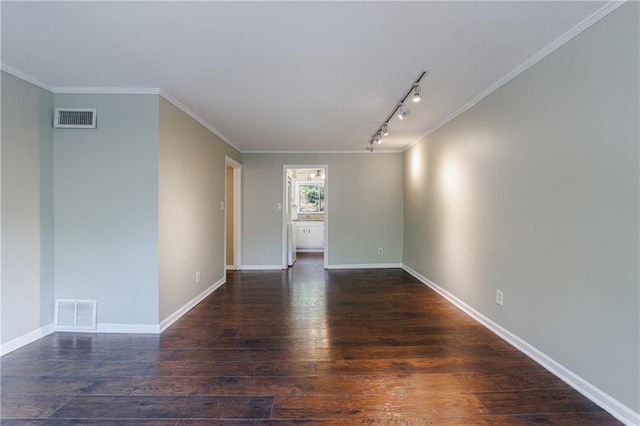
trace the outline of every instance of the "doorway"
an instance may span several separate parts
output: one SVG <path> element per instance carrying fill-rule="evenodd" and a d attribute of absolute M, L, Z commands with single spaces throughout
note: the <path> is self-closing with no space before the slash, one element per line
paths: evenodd
<path fill-rule="evenodd" d="M 225 269 L 230 270 L 236 270 L 240 268 L 241 262 L 241 197 L 241 164 L 229 157 L 225 157 L 225 216 L 225 235 L 224 239 L 225 243 Z"/>
<path fill-rule="evenodd" d="M 329 186 L 329 170 L 328 165 L 284 165 L 283 170 L 283 205 L 282 266 L 284 270 L 296 263 L 298 253 L 317 253 L 322 255 L 324 269 L 328 266 Z"/>

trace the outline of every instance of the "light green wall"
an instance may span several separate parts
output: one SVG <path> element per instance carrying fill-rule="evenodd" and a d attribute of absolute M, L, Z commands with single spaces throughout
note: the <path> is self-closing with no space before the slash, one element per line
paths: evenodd
<path fill-rule="evenodd" d="M 638 3 L 627 3 L 490 96 L 405 153 L 404 163 L 405 197 L 404 263 L 635 411 L 639 411 L 640 310 L 639 303 L 639 112 L 639 34 Z M 504 308 L 495 304 L 496 288 L 504 291 Z"/>
<path fill-rule="evenodd" d="M 109 324 L 158 324 L 158 95 L 123 95 L 55 94 L 54 107 L 93 107 L 97 109 L 97 129 L 54 129 L 54 144 L 55 274 L 56 298 L 85 298 L 98 300 L 98 322 Z"/>
<path fill-rule="evenodd" d="M 159 277 L 160 311 L 160 322 L 166 318 L 219 280 L 225 278 L 224 245 L 224 212 L 220 205 L 225 199 L 225 155 L 239 161 L 239 153 L 203 126 L 164 99 L 160 97 L 159 114 L 159 251 L 160 273 Z M 197 284 L 195 280 L 196 270 L 201 272 L 201 280 Z"/>
<path fill-rule="evenodd" d="M 1 101 L 2 105 L 1 130 L 1 179 L 2 213 L 1 217 L 2 237 L 2 284 L 1 288 L 2 310 L 1 343 L 5 343 L 53 322 L 54 295 L 53 276 L 53 261 L 52 146 L 52 94 L 9 74 L 1 72 Z"/>
<path fill-rule="evenodd" d="M 224 276 L 224 217 L 219 202 L 224 200 L 225 154 L 239 161 L 239 153 L 190 117 L 157 95 L 124 95 L 52 94 L 3 72 L 3 171 L 3 288 L 3 343 L 52 322 L 54 298 L 85 298 L 98 300 L 98 325 L 156 325 Z M 52 129 L 52 111 L 54 107 L 96 107 L 98 129 Z M 196 285 L 194 273 L 201 270 L 202 281 Z"/>
<path fill-rule="evenodd" d="M 247 265 L 282 265 L 282 210 L 278 210 L 277 204 L 283 202 L 283 165 L 328 165 L 328 174 L 329 266 L 353 264 L 400 263 L 402 258 L 402 153 L 372 154 L 365 151 L 361 154 L 242 154 L 242 264 Z M 377 255 L 378 246 L 384 249 L 384 255 Z"/>

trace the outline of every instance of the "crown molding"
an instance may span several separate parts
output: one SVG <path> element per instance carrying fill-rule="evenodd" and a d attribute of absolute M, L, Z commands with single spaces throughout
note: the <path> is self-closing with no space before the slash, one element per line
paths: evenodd
<path fill-rule="evenodd" d="M 0 69 L 5 72 L 25 81 L 41 88 L 48 91 L 53 93 L 52 87 L 19 70 L 16 69 L 3 63 L 0 64 Z"/>
<path fill-rule="evenodd" d="M 494 83 L 461 107 L 429 129 L 405 148 L 400 150 L 374 151 L 374 154 L 405 152 L 442 127 L 512 80 L 588 28 L 628 1 L 626 0 L 612 0 L 566 32 Z M 0 62 L 1 70 L 55 94 L 148 94 L 159 95 L 191 117 L 240 153 L 253 154 L 354 154 L 358 153 L 371 154 L 371 152 L 365 152 L 349 150 L 343 151 L 334 150 L 320 151 L 276 150 L 251 150 L 243 151 L 220 132 L 206 121 L 164 90 L 157 88 L 111 88 L 89 87 L 53 87 L 23 72 Z"/>
<path fill-rule="evenodd" d="M 374 151 L 373 153 L 364 149 L 362 150 L 335 150 L 313 151 L 291 150 L 248 150 L 242 151 L 242 154 L 369 154 L 367 155 L 376 154 L 384 154 L 403 153 L 403 150 L 394 150 Z"/>
<path fill-rule="evenodd" d="M 546 57 L 616 9 L 628 1 L 626 0 L 614 0 L 609 2 L 580 22 L 542 49 L 494 83 L 464 105 L 429 129 L 403 150 L 405 152 L 469 109 L 500 88 Z"/>
<path fill-rule="evenodd" d="M 52 93 L 57 94 L 83 94 L 116 95 L 160 95 L 160 88 L 140 88 L 118 87 L 52 87 Z"/>
<path fill-rule="evenodd" d="M 236 145 L 232 142 L 219 131 L 202 118 L 179 101 L 164 90 L 160 89 L 159 95 L 195 120 L 217 136 L 240 153 L 244 152 Z"/>
<path fill-rule="evenodd" d="M 242 153 L 241 149 L 227 138 L 220 132 L 163 89 L 157 88 L 131 87 L 58 87 L 50 86 L 23 72 L 0 62 L 0 69 L 14 76 L 37 86 L 54 94 L 88 94 L 111 95 L 157 95 L 161 96 L 202 125 L 240 153 Z"/>

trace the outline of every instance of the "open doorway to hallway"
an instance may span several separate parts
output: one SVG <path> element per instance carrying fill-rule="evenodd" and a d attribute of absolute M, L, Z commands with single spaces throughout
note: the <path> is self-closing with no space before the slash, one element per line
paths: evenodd
<path fill-rule="evenodd" d="M 327 242 L 328 228 L 328 165 L 285 165 L 283 180 L 284 197 L 283 204 L 283 268 L 294 266 L 298 257 L 302 253 L 313 253 L 316 260 L 322 255 L 322 265 L 326 268 L 328 256 L 328 246 Z"/>
<path fill-rule="evenodd" d="M 240 238 L 241 234 L 241 208 L 240 204 L 241 196 L 241 164 L 226 156 L 225 161 L 226 168 L 225 173 L 225 253 L 225 259 L 226 269 L 239 269 L 241 262 L 240 256 L 241 256 Z"/>

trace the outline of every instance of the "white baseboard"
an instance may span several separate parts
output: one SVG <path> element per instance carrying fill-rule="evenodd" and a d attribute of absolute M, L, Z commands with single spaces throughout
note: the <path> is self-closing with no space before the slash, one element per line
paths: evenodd
<path fill-rule="evenodd" d="M 404 266 L 400 263 L 372 263 L 368 264 L 331 264 L 327 265 L 326 269 L 384 269 L 401 268 Z"/>
<path fill-rule="evenodd" d="M 176 321 L 189 311 L 208 296 L 221 286 L 226 283 L 226 277 L 224 276 L 200 294 L 177 310 L 166 318 L 162 320 L 159 326 L 159 332 L 161 333 L 169 327 Z"/>
<path fill-rule="evenodd" d="M 287 269 L 282 267 L 282 265 L 240 265 L 237 270 L 278 270 Z"/>
<path fill-rule="evenodd" d="M 3 356 L 20 348 L 25 346 L 46 336 L 53 333 L 55 330 L 53 323 L 49 324 L 34 330 L 0 345 L 0 356 Z"/>
<path fill-rule="evenodd" d="M 640 425 L 640 414 L 634 411 L 576 374 L 530 344 L 485 316 L 466 303 L 406 265 L 401 265 L 404 270 L 435 291 L 471 317 L 546 369 L 622 422 L 628 425 Z"/>
<path fill-rule="evenodd" d="M 311 253 L 320 253 L 324 252 L 324 248 L 320 247 L 316 248 L 302 248 L 298 247 L 297 249 L 296 247 L 296 252 Z"/>

